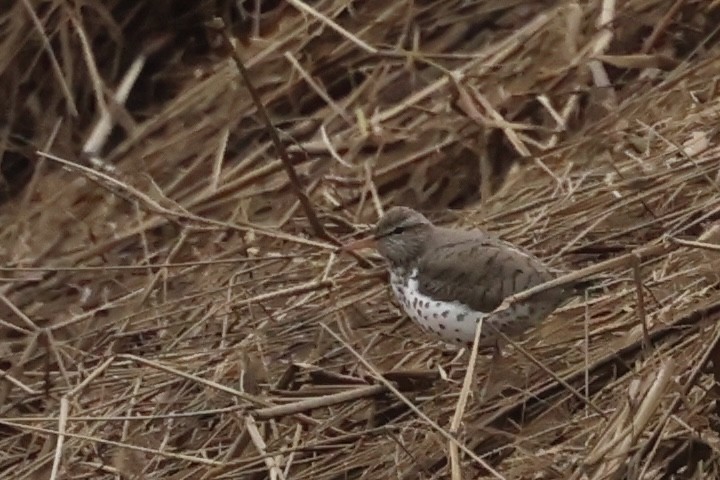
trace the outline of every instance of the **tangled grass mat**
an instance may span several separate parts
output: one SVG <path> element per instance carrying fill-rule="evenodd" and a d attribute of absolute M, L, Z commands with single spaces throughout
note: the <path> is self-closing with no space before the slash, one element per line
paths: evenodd
<path fill-rule="evenodd" d="M 121 1 L 56 2 L 22 0 L 6 3 L 0 14 L 0 174 L 0 473 L 12 479 L 478 479 L 720 478 L 718 400 L 720 291 L 720 154 L 717 128 L 720 110 L 720 2 L 704 0 L 486 1 Z M 434 342 L 408 321 L 391 300 L 378 257 L 338 254 L 337 244 L 362 234 L 386 207 L 401 204 L 416 207 L 440 224 L 489 229 L 565 269 L 599 268 L 611 279 L 603 287 L 561 309 L 519 345 L 512 347 L 489 379 L 488 357 L 477 358 L 470 386 L 463 387 L 469 355 Z M 243 66 L 258 97 L 254 100 L 241 73 Z"/>

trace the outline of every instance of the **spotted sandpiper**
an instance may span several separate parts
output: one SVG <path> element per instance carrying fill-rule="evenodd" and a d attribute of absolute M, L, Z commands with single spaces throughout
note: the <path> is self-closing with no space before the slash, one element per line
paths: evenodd
<path fill-rule="evenodd" d="M 344 245 L 343 249 L 348 250 L 375 247 L 387 262 L 392 290 L 405 311 L 422 329 L 435 335 L 447 343 L 464 346 L 471 346 L 475 336 L 476 325 L 483 320 L 479 346 L 498 348 L 500 337 L 497 332 L 501 331 L 511 337 L 517 337 L 546 318 L 559 306 L 582 291 L 590 282 L 584 281 L 543 291 L 523 301 L 511 303 L 508 308 L 498 309 L 507 297 L 555 278 L 558 274 L 529 252 L 480 230 L 466 231 L 435 226 L 421 213 L 406 207 L 392 207 L 379 219 L 372 236 Z"/>

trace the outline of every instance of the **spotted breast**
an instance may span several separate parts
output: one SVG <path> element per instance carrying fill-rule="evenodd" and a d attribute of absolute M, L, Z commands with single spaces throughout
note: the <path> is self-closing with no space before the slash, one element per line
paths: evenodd
<path fill-rule="evenodd" d="M 447 343 L 464 346 L 471 345 L 474 339 L 476 326 L 481 320 L 486 318 L 488 314 L 476 311 L 457 301 L 440 301 L 421 293 L 418 287 L 418 269 L 414 268 L 408 275 L 402 276 L 391 272 L 391 286 L 395 296 L 407 315 L 425 331 L 433 334 Z M 488 328 L 484 328 L 481 332 L 481 345 L 492 344 L 492 338 L 487 334 Z"/>

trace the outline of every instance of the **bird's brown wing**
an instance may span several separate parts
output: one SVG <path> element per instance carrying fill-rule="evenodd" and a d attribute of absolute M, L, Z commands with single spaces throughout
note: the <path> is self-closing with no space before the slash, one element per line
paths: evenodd
<path fill-rule="evenodd" d="M 550 280 L 554 275 L 539 259 L 513 246 L 494 238 L 473 238 L 452 242 L 444 242 L 429 250 L 420 260 L 418 266 L 418 287 L 420 292 L 441 301 L 457 301 L 475 310 L 488 313 L 497 308 L 506 297 Z"/>

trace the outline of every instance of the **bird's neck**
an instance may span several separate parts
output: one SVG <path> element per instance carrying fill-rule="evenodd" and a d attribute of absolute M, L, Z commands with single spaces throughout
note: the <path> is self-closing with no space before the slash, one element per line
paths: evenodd
<path fill-rule="evenodd" d="M 410 274 L 414 268 L 413 264 L 405 263 L 399 263 L 388 261 L 387 263 L 387 267 L 391 274 L 400 277 L 404 277 Z"/>

